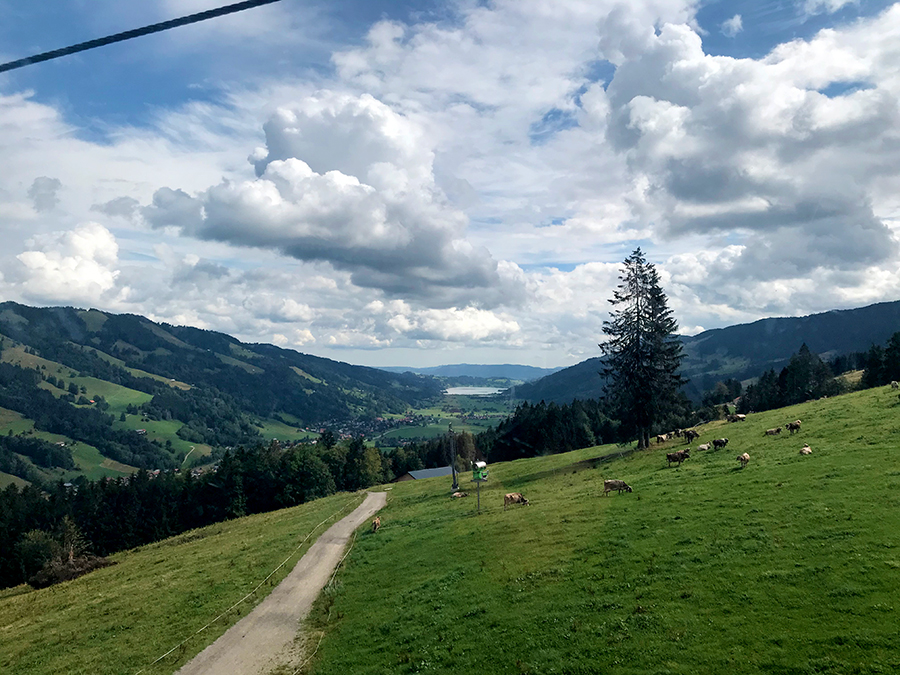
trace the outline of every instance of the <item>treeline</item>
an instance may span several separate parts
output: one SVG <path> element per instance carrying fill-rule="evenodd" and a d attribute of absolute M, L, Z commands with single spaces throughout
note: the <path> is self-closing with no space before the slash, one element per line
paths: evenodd
<path fill-rule="evenodd" d="M 84 550 L 102 556 L 174 536 L 185 531 L 225 520 L 300 504 L 342 490 L 352 491 L 389 481 L 394 477 L 391 459 L 372 447 L 367 447 L 361 437 L 335 444 L 333 434 L 325 434 L 323 442 L 284 447 L 273 441 L 271 445 L 225 452 L 215 471 L 196 477 L 190 473 L 160 472 L 157 476 L 142 470 L 127 478 L 92 481 L 77 477 L 68 488 L 61 481 L 42 490 L 34 485 L 19 489 L 12 484 L 0 493 L 0 588 L 24 583 L 40 569 L 34 542 L 47 542 L 46 553 L 50 557 L 53 542 L 65 528 L 66 518 L 73 522 L 84 540 Z"/>
<path fill-rule="evenodd" d="M 741 397 L 737 409 L 741 413 L 770 410 L 828 396 L 840 395 L 854 388 L 865 389 L 883 385 L 900 380 L 900 331 L 892 335 L 884 346 L 874 345 L 867 351 L 838 356 L 826 363 L 817 355 L 811 352 L 805 343 L 780 372 L 771 369 L 763 373 L 755 384 L 749 385 Z M 834 376 L 853 370 L 864 370 L 855 388 Z"/>

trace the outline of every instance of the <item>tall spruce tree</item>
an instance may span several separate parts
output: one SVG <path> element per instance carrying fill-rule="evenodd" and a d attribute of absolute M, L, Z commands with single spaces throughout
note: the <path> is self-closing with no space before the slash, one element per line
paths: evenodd
<path fill-rule="evenodd" d="M 654 266 L 646 260 L 638 247 L 625 261 L 619 284 L 610 301 L 617 308 L 611 311 L 611 318 L 602 325 L 609 340 L 599 346 L 607 358 L 601 374 L 608 379 L 607 398 L 622 424 L 622 430 L 630 437 L 636 437 L 640 448 L 648 448 L 652 427 L 668 414 L 676 404 L 683 380 L 677 373 L 683 356 L 681 342 L 675 334 L 677 327 Z"/>

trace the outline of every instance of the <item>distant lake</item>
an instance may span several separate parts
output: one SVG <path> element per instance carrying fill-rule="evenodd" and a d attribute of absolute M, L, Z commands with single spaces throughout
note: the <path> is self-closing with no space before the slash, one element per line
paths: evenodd
<path fill-rule="evenodd" d="M 473 387 L 453 387 L 446 389 L 446 394 L 451 395 L 474 396 L 490 396 L 506 391 L 502 388 L 488 387 Z"/>

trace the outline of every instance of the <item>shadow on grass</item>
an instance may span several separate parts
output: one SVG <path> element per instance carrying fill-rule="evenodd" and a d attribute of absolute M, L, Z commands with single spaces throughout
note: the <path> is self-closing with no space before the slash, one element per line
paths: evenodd
<path fill-rule="evenodd" d="M 512 488 L 560 475 L 577 473 L 586 470 L 599 468 L 614 461 L 638 452 L 637 448 L 629 448 L 583 460 L 550 470 L 546 470 L 504 481 L 504 485 Z"/>

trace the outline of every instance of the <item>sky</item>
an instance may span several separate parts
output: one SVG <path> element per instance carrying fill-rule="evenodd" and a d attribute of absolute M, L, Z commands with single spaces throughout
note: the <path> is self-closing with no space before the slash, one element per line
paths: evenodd
<path fill-rule="evenodd" d="M 596 356 L 623 259 L 638 246 L 656 267 L 682 334 L 775 316 L 797 316 L 900 299 L 900 4 L 862 0 L 641 0 L 491 1 L 283 0 L 278 3 L 0 74 L 0 299 L 40 306 L 64 305 L 143 315 L 157 321 L 194 326 L 347 362 L 373 366 L 429 366 L 457 363 L 513 363 L 558 368 Z M 229 0 L 49 0 L 40 3 L 0 0 L 0 63 L 227 4 Z"/>

